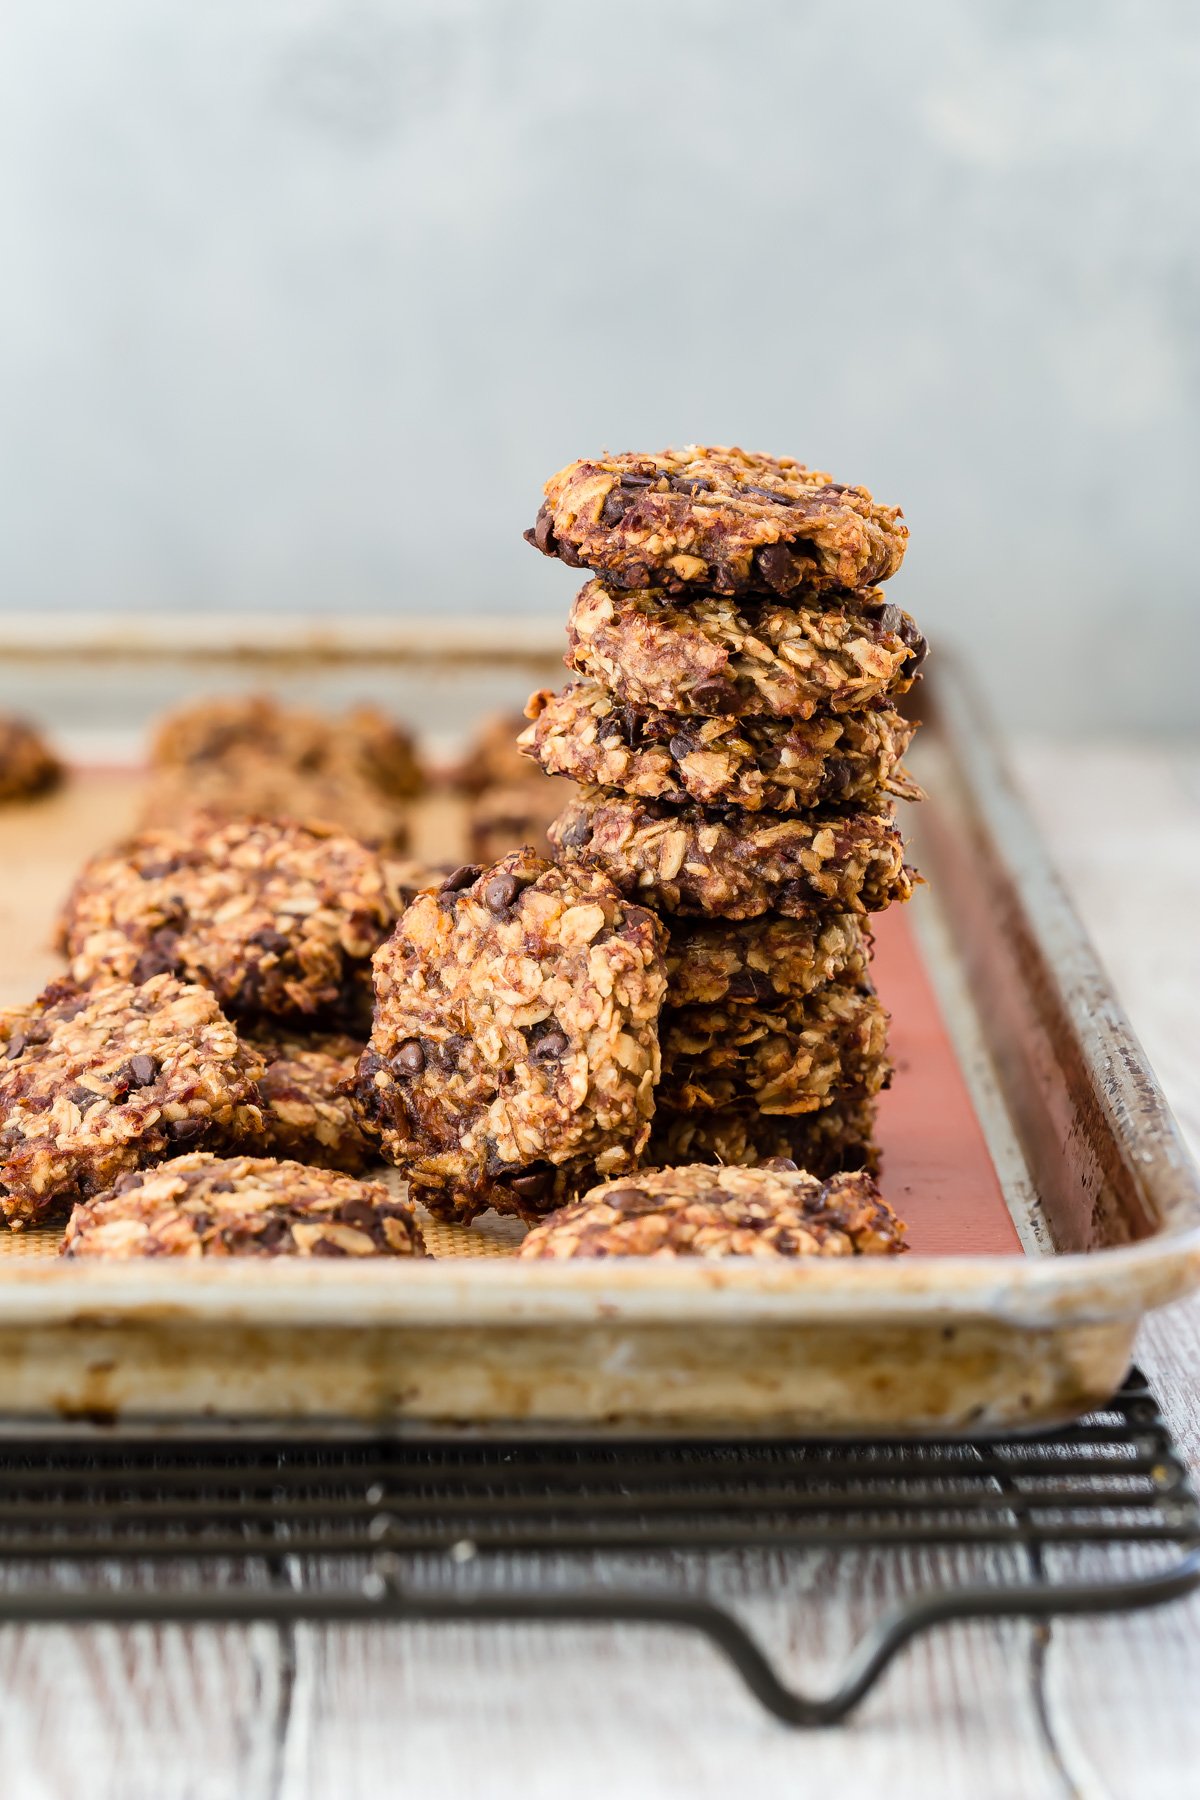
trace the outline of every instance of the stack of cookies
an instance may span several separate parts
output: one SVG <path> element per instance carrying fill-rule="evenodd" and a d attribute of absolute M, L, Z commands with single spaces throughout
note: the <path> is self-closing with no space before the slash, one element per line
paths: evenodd
<path fill-rule="evenodd" d="M 926 649 L 916 626 L 877 587 L 900 567 L 908 532 L 898 511 L 791 460 L 692 446 L 655 455 L 625 454 L 571 464 L 550 480 L 530 541 L 544 553 L 595 572 L 570 611 L 568 664 L 582 679 L 532 698 L 520 747 L 546 770 L 582 786 L 550 831 L 561 856 L 598 865 L 624 893 L 656 909 L 669 929 L 667 1002 L 661 1025 L 662 1069 L 650 1158 L 664 1164 L 707 1161 L 748 1165 L 787 1155 L 818 1176 L 874 1163 L 874 1098 L 889 1078 L 885 1018 L 870 981 L 868 916 L 912 892 L 893 800 L 919 796 L 900 762 L 914 729 L 893 704 L 913 683 Z"/>

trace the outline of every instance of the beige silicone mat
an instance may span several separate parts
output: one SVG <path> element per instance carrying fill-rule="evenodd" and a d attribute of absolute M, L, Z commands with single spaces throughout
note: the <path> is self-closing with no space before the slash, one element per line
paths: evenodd
<path fill-rule="evenodd" d="M 130 769 L 86 769 L 73 771 L 63 788 L 48 797 L 0 808 L 0 1007 L 22 1004 L 62 971 L 62 963 L 51 944 L 57 911 L 85 857 L 127 834 L 135 822 L 142 785 L 140 774 Z M 488 1213 L 468 1228 L 422 1220 L 427 1245 L 435 1257 L 498 1257 L 511 1255 L 525 1234 L 520 1222 Z M 454 797 L 439 794 L 413 807 L 413 855 L 432 861 L 460 861 L 464 852 L 462 807 Z M 0 1229 L 0 1258 L 56 1256 L 62 1232 L 57 1229 L 13 1232 Z M 400 1178 L 381 1164 L 378 1175 L 392 1183 Z"/>

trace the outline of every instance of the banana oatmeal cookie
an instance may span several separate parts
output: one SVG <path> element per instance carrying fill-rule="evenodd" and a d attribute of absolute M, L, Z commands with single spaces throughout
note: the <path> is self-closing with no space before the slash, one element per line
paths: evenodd
<path fill-rule="evenodd" d="M 65 904 L 61 937 L 75 981 L 84 987 L 102 979 L 142 981 L 166 971 L 203 983 L 232 1013 L 297 1017 L 317 1014 L 349 1023 L 369 1002 L 369 958 L 394 924 L 400 901 L 378 856 L 355 839 L 332 828 L 256 820 L 219 824 L 201 819 L 187 832 L 147 832 L 88 863 Z"/>
<path fill-rule="evenodd" d="M 811 913 L 800 919 L 791 919 L 769 915 L 746 921 L 706 921 L 677 918 L 669 920 L 666 956 L 668 978 L 667 1005 L 675 1008 L 723 1003 L 765 1002 L 807 994 L 826 982 L 841 978 L 857 980 L 866 975 L 871 946 L 870 934 L 861 915 L 842 913 Z"/>
<path fill-rule="evenodd" d="M 910 690 L 926 654 L 926 644 L 909 615 L 874 591 L 856 595 L 828 595 L 821 607 L 699 594 L 676 605 L 661 589 L 622 593 L 592 580 L 577 595 L 569 616 L 567 666 L 603 685 L 626 703 L 704 717 L 760 715 L 802 720 L 822 711 L 846 712 L 896 697 Z"/>
<path fill-rule="evenodd" d="M 903 861 L 903 845 L 890 807 L 790 816 L 766 815 L 732 807 L 705 809 L 692 805 L 682 807 L 589 789 L 568 805 L 550 830 L 550 840 L 565 857 L 585 859 L 605 870 L 622 890 L 666 912 L 736 919 L 753 918 L 770 911 L 801 919 L 823 905 L 847 911 L 871 912 L 910 898 L 914 877 Z"/>
<path fill-rule="evenodd" d="M 574 683 L 557 694 L 544 689 L 532 695 L 526 710 L 533 722 L 520 737 L 521 748 L 550 775 L 567 776 L 582 784 L 673 803 L 734 804 L 748 810 L 787 813 L 824 804 L 845 805 L 883 792 L 909 799 L 920 798 L 920 790 L 899 764 L 916 727 L 889 708 L 787 721 L 765 717 L 732 719 L 704 718 L 625 704 L 597 683 Z"/>
<path fill-rule="evenodd" d="M 257 1084 L 262 1103 L 263 1130 L 252 1142 L 266 1154 L 357 1174 L 377 1159 L 377 1152 L 364 1134 L 349 1092 L 364 1045 L 362 1041 L 345 1035 L 317 1033 L 307 1036 L 276 1030 L 264 1024 L 251 1027 L 242 1037 L 265 1066 Z"/>
<path fill-rule="evenodd" d="M 787 1157 L 812 1174 L 824 1177 L 843 1171 L 864 1168 L 876 1173 L 881 1155 L 874 1139 L 876 1111 L 874 1100 L 860 1098 L 835 1102 L 817 1111 L 800 1115 L 763 1114 L 747 1108 L 673 1113 L 668 1102 L 657 1105 L 651 1137 L 644 1159 L 651 1166 L 696 1162 L 753 1167 L 777 1157 Z"/>
<path fill-rule="evenodd" d="M 526 848 L 487 869 L 467 866 L 450 877 L 439 893 L 419 895 L 374 959 L 375 1013 L 371 1041 L 359 1065 L 356 1094 L 368 1127 L 436 1216 L 468 1220 L 488 1206 L 535 1217 L 594 1176 L 632 1168 L 648 1136 L 659 1064 L 657 1024 L 666 984 L 660 923 L 650 911 L 627 903 L 601 871 L 574 864 L 552 866 Z"/>
<path fill-rule="evenodd" d="M 0 802 L 33 797 L 57 785 L 63 774 L 62 765 L 34 726 L 23 719 L 0 714 Z"/>
<path fill-rule="evenodd" d="M 748 1101 L 765 1114 L 809 1113 L 837 1099 L 875 1095 L 891 1080 L 886 1043 L 887 1014 L 869 987 L 833 981 L 804 998 L 759 1006 L 751 1004 L 692 1007 L 664 1014 L 661 1025 L 661 1103 L 674 1112 L 726 1109 Z"/>
<path fill-rule="evenodd" d="M 117 983 L 82 992 L 66 982 L 52 984 L 32 1005 L 0 1014 L 0 1211 L 14 1230 L 44 1222 L 141 1165 L 185 1152 L 206 1141 L 229 1142 L 261 1130 L 262 1118 L 255 1081 L 263 1065 L 242 1043 L 209 990 L 160 975 L 140 986 Z"/>
<path fill-rule="evenodd" d="M 157 1256 L 271 1256 L 327 1257 L 424 1256 L 424 1245 L 411 1202 L 393 1196 L 382 1183 L 362 1181 L 292 1161 L 198 1154 L 121 1179 L 111 1191 L 76 1207 L 68 1224 L 60 1254 L 113 1260 Z"/>
<path fill-rule="evenodd" d="M 527 539 L 546 555 L 603 572 L 614 585 L 631 589 L 656 585 L 676 591 L 710 589 L 718 593 L 765 592 L 787 596 L 801 589 L 854 588 L 879 582 L 894 574 L 902 562 L 908 533 L 899 509 L 877 504 L 866 488 L 842 484 L 797 462 L 733 448 L 692 446 L 649 454 L 627 453 L 571 463 L 546 482 L 546 497 Z"/>
<path fill-rule="evenodd" d="M 521 1245 L 519 1255 L 531 1258 L 630 1256 L 839 1256 L 903 1252 L 904 1226 L 883 1199 L 869 1173 L 843 1173 L 823 1181 L 782 1159 L 753 1169 L 694 1165 L 641 1172 L 633 1182 L 612 1181 L 597 1187 L 534 1227 Z"/>
<path fill-rule="evenodd" d="M 528 775 L 519 781 L 486 789 L 469 803 L 467 822 L 467 842 L 472 859 L 482 864 L 498 861 L 517 847 L 531 846 L 544 855 L 550 854 L 548 828 L 569 798 L 577 791 L 572 784 L 552 779 L 527 762 Z"/>

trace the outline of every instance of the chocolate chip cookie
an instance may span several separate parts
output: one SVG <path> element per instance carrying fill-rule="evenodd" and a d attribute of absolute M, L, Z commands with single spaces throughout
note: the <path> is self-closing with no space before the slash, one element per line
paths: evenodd
<path fill-rule="evenodd" d="M 237 1015 L 267 1014 L 284 1018 L 323 1016 L 349 1023 L 369 1002 L 369 958 L 395 922 L 399 898 L 378 855 L 353 838 L 330 828 L 260 820 L 218 824 L 200 819 L 190 831 L 142 833 L 115 852 L 97 856 L 85 868 L 66 904 L 61 936 L 75 982 L 86 986 L 102 979 L 141 981 L 166 971 L 210 987 L 226 1009 Z"/>
<path fill-rule="evenodd" d="M 761 814 L 732 807 L 705 809 L 692 805 L 680 806 L 588 789 L 565 809 L 548 834 L 564 857 L 586 859 L 605 870 L 621 890 L 669 913 L 739 919 L 757 917 L 769 911 L 802 918 L 823 905 L 843 911 L 871 912 L 910 898 L 914 877 L 904 862 L 902 841 L 889 806 L 843 812 L 817 811 L 794 817 Z"/>
<path fill-rule="evenodd" d="M 370 1044 L 359 1065 L 356 1095 L 368 1128 L 436 1216 L 468 1220 L 486 1207 L 535 1216 L 595 1176 L 632 1167 L 648 1136 L 659 1063 L 657 1023 L 666 985 L 661 924 L 649 911 L 627 903 L 602 872 L 575 863 L 558 867 L 521 850 L 486 869 L 468 865 L 449 878 L 439 893 L 419 895 L 374 960 L 375 1012 Z"/>
<path fill-rule="evenodd" d="M 771 1003 L 703 1006 L 664 1013 L 661 1025 L 661 1103 L 674 1112 L 726 1109 L 748 1101 L 765 1114 L 809 1113 L 837 1099 L 876 1095 L 891 1079 L 886 1046 L 887 1015 L 869 986 L 832 981 L 804 998 Z"/>
<path fill-rule="evenodd" d="M 645 1160 L 650 1166 L 698 1162 L 735 1166 L 755 1167 L 776 1158 L 785 1156 L 810 1173 L 824 1178 L 838 1172 L 863 1168 L 877 1173 L 881 1155 L 875 1139 L 875 1101 L 860 1098 L 835 1102 L 815 1112 L 798 1115 L 763 1114 L 748 1108 L 674 1113 L 667 1102 L 658 1104 Z"/>
<path fill-rule="evenodd" d="M 857 980 L 865 976 L 871 947 L 869 933 L 861 915 L 842 913 L 812 913 L 794 920 L 770 915 L 743 921 L 706 921 L 677 918 L 669 919 L 666 958 L 668 978 L 667 1004 L 672 1007 L 747 1002 L 766 1003 L 804 995 L 826 982 L 841 978 Z"/>
<path fill-rule="evenodd" d="M 609 1181 L 531 1229 L 518 1254 L 530 1258 L 725 1256 L 838 1256 L 898 1253 L 904 1249 L 904 1227 L 866 1172 L 838 1174 L 825 1181 L 784 1163 L 751 1169 L 694 1165 L 641 1172 L 633 1182 Z"/>
<path fill-rule="evenodd" d="M 626 704 L 596 682 L 574 683 L 557 694 L 543 689 L 532 696 L 525 710 L 533 721 L 519 739 L 522 749 L 550 775 L 566 776 L 585 786 L 608 788 L 673 804 L 736 805 L 748 811 L 788 813 L 825 804 L 846 805 L 883 793 L 916 800 L 921 792 L 900 764 L 916 727 L 887 708 L 787 721 L 769 717 L 706 718 Z"/>
<path fill-rule="evenodd" d="M 83 1198 L 107 1188 L 123 1173 L 211 1142 L 226 1143 L 262 1130 L 262 1117 L 255 1081 L 263 1065 L 238 1036 L 209 990 L 161 974 L 138 987 L 119 982 L 83 992 L 64 982 L 50 986 L 32 1005 L 0 1014 L 0 1211 L 15 1230 L 54 1218 Z"/>
<path fill-rule="evenodd" d="M 424 1245 L 411 1203 L 392 1195 L 382 1183 L 362 1181 L 291 1161 L 199 1154 L 122 1178 L 111 1191 L 75 1207 L 60 1250 L 62 1255 L 110 1260 L 163 1256 L 224 1256 L 361 1258 L 425 1255 Z"/>
<path fill-rule="evenodd" d="M 349 1092 L 364 1045 L 361 1041 L 343 1034 L 316 1033 L 306 1036 L 258 1024 L 243 1033 L 244 1039 L 264 1066 L 257 1083 L 262 1105 L 263 1129 L 252 1145 L 268 1155 L 357 1174 L 377 1159 L 377 1152 L 364 1134 Z"/>
<path fill-rule="evenodd" d="M 573 462 L 546 482 L 545 499 L 527 539 L 545 554 L 601 572 L 613 586 L 738 594 L 749 590 L 779 595 L 872 585 L 894 574 L 902 562 L 908 533 L 899 509 L 877 504 L 865 487 L 842 484 L 795 461 L 724 447 L 691 446 L 652 454 L 628 453 Z"/>
<path fill-rule="evenodd" d="M 825 596 L 822 606 L 700 595 L 675 604 L 661 589 L 622 593 L 592 580 L 576 596 L 568 620 L 567 666 L 603 685 L 628 704 L 701 717 L 731 718 L 748 715 L 805 720 L 818 712 L 859 711 L 870 704 L 894 698 L 910 690 L 926 654 L 926 642 L 907 613 L 883 600 L 882 593 Z"/>
<path fill-rule="evenodd" d="M 10 716 L 0 716 L 0 802 L 30 798 L 51 789 L 62 779 L 62 765 L 36 728 L 26 720 Z"/>

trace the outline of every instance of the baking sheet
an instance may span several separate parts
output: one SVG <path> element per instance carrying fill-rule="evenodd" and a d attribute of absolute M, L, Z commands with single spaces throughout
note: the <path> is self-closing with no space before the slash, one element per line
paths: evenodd
<path fill-rule="evenodd" d="M 882 1191 L 908 1223 L 910 1249 L 918 1255 L 994 1254 L 1021 1250 L 1021 1242 L 962 1071 L 960 1058 L 932 985 L 921 946 L 906 908 L 896 907 L 872 920 L 877 942 L 875 973 L 881 996 L 893 1015 L 890 1040 L 897 1076 L 880 1103 L 880 1139 L 884 1153 Z M 20 1004 L 61 971 L 61 960 L 50 946 L 54 915 L 84 857 L 128 832 L 135 822 L 144 779 L 137 769 L 111 764 L 73 769 L 66 784 L 55 795 L 0 810 L 0 1005 Z M 470 1228 L 427 1224 L 427 1238 L 435 1256 L 491 1256 L 512 1255 L 523 1233 L 519 1224 L 490 1214 Z M 462 809 L 451 795 L 439 794 L 414 809 L 414 853 L 436 860 L 457 860 L 464 854 Z M 56 1255 L 60 1232 L 0 1232 L 0 1257 Z M 913 909 L 931 905 L 931 896 L 919 891 Z"/>

